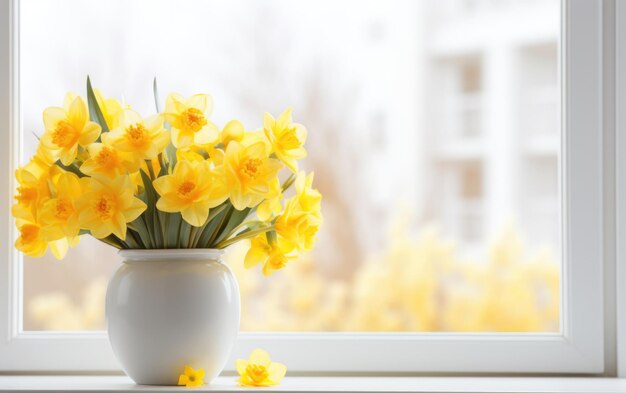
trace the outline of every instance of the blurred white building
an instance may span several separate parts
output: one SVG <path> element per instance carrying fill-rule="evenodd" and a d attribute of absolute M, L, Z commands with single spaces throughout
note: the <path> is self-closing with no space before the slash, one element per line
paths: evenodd
<path fill-rule="evenodd" d="M 529 245 L 548 245 L 554 247 L 559 243 L 559 195 L 560 103 L 558 67 L 559 1 L 512 0 L 508 1 L 476 0 L 446 0 L 436 2 L 437 7 L 427 7 L 423 25 L 427 32 L 426 79 L 429 86 L 425 91 L 435 95 L 424 101 L 428 108 L 421 128 L 426 134 L 422 154 L 428 157 L 431 190 L 426 209 L 432 209 L 430 219 L 441 223 L 444 233 L 468 246 L 482 247 L 509 222 L 517 224 Z"/>

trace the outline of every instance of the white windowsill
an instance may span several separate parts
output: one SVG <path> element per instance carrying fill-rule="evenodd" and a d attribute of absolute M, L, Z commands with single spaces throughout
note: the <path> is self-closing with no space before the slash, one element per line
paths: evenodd
<path fill-rule="evenodd" d="M 554 392 L 565 393 L 593 393 L 598 392 L 607 393 L 626 392 L 626 379 L 605 378 L 553 377 L 287 377 L 280 386 L 260 389 L 241 388 L 236 385 L 235 377 L 218 377 L 212 385 L 193 389 L 199 391 L 229 392 L 234 391 L 294 392 L 414 392 L 461 393 L 465 392 L 504 393 L 510 392 L 521 393 L 550 393 Z M 24 375 L 8 376 L 0 376 L 0 391 L 24 391 L 35 392 L 39 391 L 106 392 L 138 391 L 171 392 L 190 391 L 181 387 L 136 386 L 127 376 L 34 376 Z"/>

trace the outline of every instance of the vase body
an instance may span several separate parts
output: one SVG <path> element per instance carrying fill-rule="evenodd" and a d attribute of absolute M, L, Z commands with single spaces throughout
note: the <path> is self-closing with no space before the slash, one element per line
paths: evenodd
<path fill-rule="evenodd" d="M 120 254 L 124 261 L 109 282 L 106 298 L 106 316 L 108 337 L 113 350 L 124 371 L 138 384 L 159 385 L 176 385 L 185 365 L 205 369 L 205 382 L 210 383 L 223 369 L 236 339 L 239 327 L 240 309 L 239 289 L 235 278 L 230 270 L 221 260 L 222 251 L 209 249 L 169 249 L 165 250 L 121 250 Z"/>

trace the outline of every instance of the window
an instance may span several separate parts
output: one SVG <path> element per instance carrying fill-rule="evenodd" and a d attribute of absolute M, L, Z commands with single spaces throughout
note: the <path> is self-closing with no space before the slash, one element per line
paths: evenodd
<path fill-rule="evenodd" d="M 276 113 L 292 104 L 296 119 L 309 127 L 307 170 L 314 170 L 324 199 L 325 224 L 315 253 L 265 282 L 256 271 L 240 272 L 241 249 L 230 250 L 231 265 L 239 277 L 243 300 L 242 335 L 235 353 L 262 345 L 288 361 L 294 371 L 596 372 L 602 370 L 602 321 L 597 316 L 601 303 L 600 208 L 601 133 L 587 132 L 599 126 L 600 8 L 597 3 L 544 1 L 395 1 L 380 3 L 267 1 L 256 3 L 141 1 L 94 4 L 75 1 L 11 1 L 14 39 L 12 50 L 20 52 L 12 72 L 10 142 L 5 144 L 16 166 L 34 151 L 41 109 L 60 101 L 66 90 L 82 91 L 87 72 L 106 95 L 122 97 L 144 114 L 152 111 L 151 81 L 157 75 L 162 91 L 211 92 L 216 103 L 215 121 L 221 125 L 237 114 L 250 129 L 259 126 L 261 110 Z M 64 262 L 22 259 L 5 244 L 10 270 L 0 273 L 12 286 L 7 302 L 11 342 L 1 351 L 0 364 L 7 368 L 72 369 L 116 369 L 103 332 L 103 298 L 107 280 L 119 261 L 114 251 L 86 237 Z M 4 360 L 21 349 L 25 358 L 36 345 L 45 346 L 45 354 L 35 361 Z M 67 343 L 82 343 L 53 363 L 53 354 Z M 437 353 L 430 359 L 416 357 L 416 353 Z M 380 358 L 366 359 L 363 350 Z M 223 34 L 236 26 L 238 34 Z M 514 350 L 520 357 L 503 356 Z M 312 354 L 304 359 L 293 352 Z"/>

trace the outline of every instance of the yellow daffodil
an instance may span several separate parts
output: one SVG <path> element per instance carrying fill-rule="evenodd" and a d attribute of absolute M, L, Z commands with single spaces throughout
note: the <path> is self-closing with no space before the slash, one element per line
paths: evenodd
<path fill-rule="evenodd" d="M 105 98 L 102 94 L 98 89 L 94 89 L 94 94 L 99 107 L 102 113 L 106 123 L 110 130 L 116 128 L 119 117 L 120 112 L 124 109 L 129 109 L 129 107 L 124 108 L 120 102 L 113 98 Z"/>
<path fill-rule="evenodd" d="M 31 220 L 34 220 L 39 199 L 42 191 L 48 194 L 47 189 L 41 189 L 35 186 L 23 184 L 17 187 L 17 194 L 15 197 L 16 203 L 12 207 L 12 213 L 13 217 Z"/>
<path fill-rule="evenodd" d="M 256 209 L 256 213 L 258 218 L 263 221 L 269 221 L 275 216 L 281 212 L 282 208 L 281 202 L 282 196 L 282 190 L 279 178 L 275 177 L 270 183 L 270 191 L 265 196 L 266 199 L 261 202 Z"/>
<path fill-rule="evenodd" d="M 237 142 L 233 141 L 228 144 L 225 154 L 224 161 L 226 182 L 227 188 L 230 194 L 230 199 L 234 207 L 238 210 L 242 210 L 247 207 L 253 207 L 259 204 L 270 191 L 270 183 L 282 166 L 278 160 L 268 157 L 267 154 L 266 146 L 261 142 L 248 146 L 244 146 Z"/>
<path fill-rule="evenodd" d="M 195 370 L 191 367 L 185 364 L 184 370 L 184 374 L 179 375 L 178 385 L 182 386 L 191 387 L 196 387 L 204 385 L 204 381 L 205 371 L 202 369 Z"/>
<path fill-rule="evenodd" d="M 292 172 L 297 172 L 298 168 L 297 160 L 304 158 L 307 153 L 303 146 L 305 142 L 307 134 L 306 128 L 300 124 L 292 122 L 291 108 L 287 108 L 276 120 L 270 113 L 265 113 L 263 121 L 263 129 L 272 146 L 274 152 L 287 166 Z"/>
<path fill-rule="evenodd" d="M 49 165 L 36 155 L 28 164 L 16 170 L 15 175 L 18 183 L 17 194 L 15 197 L 16 203 L 12 208 L 12 214 L 14 217 L 31 221 L 36 221 L 37 211 L 51 195 L 50 182 L 54 182 L 61 172 L 61 169 L 55 165 Z"/>
<path fill-rule="evenodd" d="M 76 202 L 82 194 L 82 188 L 77 175 L 68 172 L 60 175 L 55 185 L 55 197 L 50 199 L 43 204 L 41 215 L 41 221 L 46 233 L 48 240 L 57 240 L 64 237 L 72 238 L 78 236 L 80 228 L 78 217 L 78 211 Z"/>
<path fill-rule="evenodd" d="M 276 230 L 279 236 L 285 239 L 297 249 L 300 251 L 310 251 L 313 247 L 315 243 L 318 230 L 321 223 L 321 218 L 318 212 L 314 211 L 309 211 L 303 210 L 299 203 L 297 195 L 287 200 L 285 208 L 283 212 L 277 219 L 275 223 Z"/>
<path fill-rule="evenodd" d="M 44 111 L 43 116 L 45 131 L 41 138 L 41 144 L 47 149 L 57 152 L 61 161 L 65 165 L 71 165 L 78 153 L 78 146 L 86 146 L 96 141 L 100 133 L 101 129 L 97 123 L 89 121 L 89 117 L 86 104 L 81 97 L 70 94 L 67 94 L 64 107 L 49 107 Z"/>
<path fill-rule="evenodd" d="M 296 193 L 299 204 L 303 211 L 319 216 L 320 214 L 322 195 L 318 190 L 313 188 L 314 173 L 312 172 L 307 176 L 304 171 L 300 171 L 297 176 L 295 182 Z"/>
<path fill-rule="evenodd" d="M 176 156 L 178 161 L 195 161 L 200 162 L 205 161 L 205 157 L 202 154 L 195 150 L 190 149 L 182 150 L 182 149 L 176 151 Z"/>
<path fill-rule="evenodd" d="M 40 143 L 34 156 L 33 157 L 32 161 L 37 162 L 40 166 L 48 168 L 54 164 L 58 159 L 58 151 L 55 151 L 48 149 Z"/>
<path fill-rule="evenodd" d="M 225 149 L 228 146 L 229 142 L 234 141 L 241 142 L 244 138 L 245 134 L 245 130 L 243 125 L 240 121 L 236 120 L 232 120 L 226 124 L 221 132 L 220 137 L 222 143 Z"/>
<path fill-rule="evenodd" d="M 287 200 L 285 208 L 283 212 L 277 219 L 275 223 L 277 233 L 293 245 L 298 251 L 310 251 L 313 247 L 315 243 L 318 230 L 322 220 L 321 211 L 321 194 L 317 190 L 312 188 L 313 177 L 313 173 L 306 176 L 304 172 L 300 172 L 297 177 L 295 182 L 296 188 L 296 195 Z"/>
<path fill-rule="evenodd" d="M 132 154 L 120 151 L 111 146 L 100 143 L 93 143 L 87 147 L 89 156 L 81 166 L 80 169 L 84 174 L 91 176 L 98 174 L 104 175 L 110 178 L 114 178 L 128 173 L 132 173 L 137 171 L 143 161 L 135 158 Z"/>
<path fill-rule="evenodd" d="M 54 257 L 58 260 L 60 260 L 64 258 L 68 251 L 70 246 L 74 247 L 79 244 L 80 236 L 76 236 L 72 238 L 63 238 L 49 242 L 49 247 Z"/>
<path fill-rule="evenodd" d="M 162 176 L 154 180 L 153 184 L 160 197 L 156 205 L 159 210 L 171 213 L 180 212 L 184 220 L 194 226 L 203 226 L 208 216 L 209 209 L 218 205 L 225 201 L 229 197 L 223 181 L 223 176 L 219 169 L 211 169 L 209 161 L 179 161 L 171 175 Z"/>
<path fill-rule="evenodd" d="M 25 223 L 22 225 L 18 225 L 19 236 L 15 243 L 15 247 L 26 255 L 36 257 L 43 256 L 49 243 L 43 238 L 43 231 L 41 230 L 41 226 L 33 223 Z"/>
<path fill-rule="evenodd" d="M 66 255 L 69 245 L 68 239 L 64 238 L 49 242 L 46 239 L 44 234 L 45 230 L 38 224 L 30 222 L 18 222 L 17 224 L 20 235 L 19 236 L 15 243 L 16 249 L 31 257 L 40 257 L 44 255 L 49 245 L 54 257 L 60 260 Z"/>
<path fill-rule="evenodd" d="M 156 115 L 144 119 L 135 111 L 129 109 L 125 109 L 120 112 L 118 120 L 118 127 L 102 135 L 102 139 L 105 144 L 121 151 L 131 153 L 136 159 L 143 160 L 151 160 L 164 150 L 169 143 L 169 132 L 163 127 L 164 123 L 162 116 Z"/>
<path fill-rule="evenodd" d="M 261 263 L 263 267 L 262 271 L 265 276 L 271 275 L 274 271 L 279 270 L 286 266 L 289 261 L 294 259 L 298 256 L 291 244 L 279 237 L 269 242 L 266 234 L 261 234 L 251 240 L 251 246 L 246 255 L 244 262 L 244 268 L 249 269 Z"/>
<path fill-rule="evenodd" d="M 285 365 L 276 362 L 272 362 L 267 352 L 261 349 L 255 349 L 251 354 L 248 360 L 240 359 L 236 360 L 236 368 L 240 376 L 239 383 L 243 386 L 260 387 L 264 387 L 277 385 L 281 382 L 285 375 L 287 370 Z"/>
<path fill-rule="evenodd" d="M 29 172 L 27 168 L 21 168 L 16 171 L 16 178 L 19 185 L 17 188 L 17 195 L 15 195 L 16 204 L 12 205 L 12 214 L 14 217 L 28 220 L 34 220 L 36 215 L 36 209 L 42 201 L 50 196 L 50 192 L 47 186 L 47 179 L 44 179 L 44 182 L 40 182 L 39 179 Z"/>
<path fill-rule="evenodd" d="M 67 93 L 62 107 L 48 107 L 43 114 L 45 128 L 36 153 L 29 163 L 15 172 L 18 185 L 12 212 L 20 233 L 15 246 L 27 255 L 42 256 L 48 248 L 59 258 L 79 240 L 79 234 L 89 231 L 93 237 L 118 248 L 149 246 L 156 248 L 166 246 L 160 236 L 151 236 L 158 227 L 153 207 L 142 220 L 134 222 L 147 208 L 145 200 L 154 203 L 159 212 L 179 214 L 188 224 L 198 227 L 207 224 L 210 210 L 220 205 L 231 210 L 225 210 L 226 218 L 233 214 L 239 222 L 215 226 L 211 239 L 217 239 L 215 247 L 223 247 L 255 236 L 245 262 L 246 268 L 262 264 L 265 276 L 282 268 L 301 251 L 310 249 L 321 220 L 320 207 L 321 194 L 312 188 L 312 175 L 299 174 L 295 182 L 297 194 L 283 204 L 283 190 L 278 172 L 286 165 L 292 171 L 297 172 L 297 160 L 307 156 L 303 146 L 307 129 L 292 121 L 290 108 L 276 119 L 265 113 L 262 128 L 247 133 L 241 121 L 231 120 L 220 131 L 211 121 L 212 101 L 208 95 L 198 94 L 185 98 L 178 94 L 168 94 L 164 113 L 145 118 L 117 100 L 104 97 L 99 90 L 92 90 L 88 79 L 89 104 L 97 105 L 99 119 L 91 119 L 86 102 L 75 94 Z M 182 244 L 185 239 L 178 239 L 177 244 Z M 178 235 L 187 236 L 185 230 Z"/>
<path fill-rule="evenodd" d="M 134 186 L 128 176 L 120 176 L 113 180 L 103 177 L 91 178 L 86 191 L 79 201 L 80 210 L 79 219 L 81 227 L 90 230 L 92 235 L 97 238 L 103 238 L 111 234 L 121 239 L 125 239 L 128 222 L 135 220 L 146 208 L 146 204 L 134 195 Z"/>
<path fill-rule="evenodd" d="M 263 130 L 258 130 L 254 131 L 250 131 L 245 133 L 243 138 L 240 143 L 244 146 L 250 146 L 261 142 L 263 143 L 268 156 L 272 153 L 272 146 L 266 135 Z"/>
<path fill-rule="evenodd" d="M 165 114 L 166 120 L 172 125 L 172 142 L 176 148 L 185 148 L 195 144 L 198 145 L 203 145 L 216 142 L 219 136 L 218 129 L 209 119 L 212 109 L 212 100 L 207 94 L 199 94 L 193 95 L 185 100 L 180 94 L 169 94 L 166 100 Z"/>

